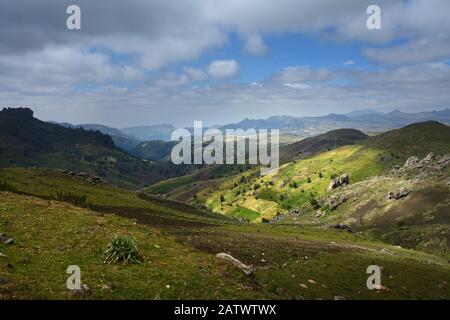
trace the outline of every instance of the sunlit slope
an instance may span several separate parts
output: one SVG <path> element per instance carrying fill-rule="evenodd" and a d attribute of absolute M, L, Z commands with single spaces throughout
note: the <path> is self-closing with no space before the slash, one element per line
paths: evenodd
<path fill-rule="evenodd" d="M 212 188 L 201 193 L 198 198 L 205 199 L 206 206 L 217 212 L 233 215 L 237 208 L 243 207 L 260 213 L 257 218 L 253 215 L 251 220 L 258 222 L 263 218 L 271 219 L 278 213 L 282 213 L 292 209 L 311 205 L 317 197 L 325 193 L 331 179 L 344 173 L 349 174 L 352 182 L 356 182 L 377 174 L 385 168 L 379 158 L 379 152 L 375 150 L 367 150 L 361 151 L 364 147 L 360 145 L 342 147 L 332 151 L 326 152 L 308 159 L 291 162 L 281 166 L 278 173 L 263 177 L 259 175 L 259 169 L 232 177 L 219 185 L 217 189 Z"/>
<path fill-rule="evenodd" d="M 441 154 L 450 153 L 450 127 L 437 122 L 426 122 L 412 125 L 376 136 L 356 145 L 346 146 L 301 160 L 290 162 L 281 166 L 279 172 L 273 175 L 263 177 L 259 175 L 259 170 L 255 169 L 236 175 L 202 191 L 197 196 L 197 201 L 203 202 L 215 212 L 233 216 L 244 217 L 254 222 L 259 222 L 294 209 L 305 209 L 310 212 L 317 210 L 317 200 L 324 195 L 331 180 L 337 176 L 347 173 L 350 177 L 350 185 L 387 171 L 395 165 L 402 165 L 408 157 L 417 155 L 422 156 L 430 152 Z M 244 215 L 245 209 L 250 210 L 248 216 Z"/>
<path fill-rule="evenodd" d="M 334 299 L 339 296 L 348 299 L 449 299 L 448 290 L 442 290 L 443 283 L 449 281 L 449 267 L 445 260 L 434 256 L 397 248 L 371 241 L 363 236 L 326 230 L 300 229 L 287 226 L 261 225 L 235 225 L 209 226 L 187 225 L 175 228 L 152 224 L 151 220 L 139 225 L 134 220 L 112 215 L 103 215 L 89 209 L 76 207 L 66 203 L 0 191 L 0 229 L 15 241 L 11 246 L 0 243 L 0 251 L 3 255 L 0 259 L 0 299 L 250 299 Z M 118 235 L 134 235 L 143 263 L 130 265 L 118 264 L 103 264 L 103 253 L 111 238 Z M 91 289 L 84 293 L 73 294 L 66 288 L 67 266 L 75 264 L 81 268 L 81 281 Z M 382 284 L 390 290 L 371 291 L 366 288 L 367 266 L 373 264 L 383 266 Z M 214 257 L 219 252 L 228 252 L 245 263 L 251 264 L 255 273 L 254 277 L 248 277 L 232 266 Z"/>

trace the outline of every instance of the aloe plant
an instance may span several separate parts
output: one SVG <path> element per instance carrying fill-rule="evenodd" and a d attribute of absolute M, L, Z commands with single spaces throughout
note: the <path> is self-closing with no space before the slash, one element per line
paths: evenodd
<path fill-rule="evenodd" d="M 141 259 L 139 255 L 135 239 L 133 236 L 126 236 L 120 235 L 113 238 L 109 244 L 105 251 L 105 259 L 104 263 L 115 263 L 119 262 L 128 263 L 140 263 Z"/>

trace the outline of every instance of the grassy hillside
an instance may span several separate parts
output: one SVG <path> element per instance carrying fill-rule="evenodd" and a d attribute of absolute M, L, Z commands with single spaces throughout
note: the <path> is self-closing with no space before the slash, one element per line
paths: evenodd
<path fill-rule="evenodd" d="M 337 129 L 320 135 L 302 140 L 282 147 L 280 151 L 280 155 L 281 161 L 293 160 L 299 158 L 303 158 L 334 149 L 343 146 L 358 143 L 368 138 L 367 135 L 358 130 L 350 129 Z"/>
<path fill-rule="evenodd" d="M 80 179 L 63 174 L 46 170 L 38 169 L 10 168 L 6 169 L 0 169 L 0 181 L 6 182 L 21 194 L 30 195 L 50 200 L 59 199 L 58 193 L 66 194 L 70 193 L 82 197 L 86 196 L 86 200 L 84 206 L 100 212 L 109 212 L 143 221 L 151 221 L 155 224 L 168 225 L 183 225 L 188 223 L 201 225 L 214 223 L 218 220 L 223 222 L 228 220 L 224 217 L 199 210 L 186 204 L 150 197 L 143 194 L 133 192 L 105 185 L 97 185 L 94 187 L 90 184 Z"/>
<path fill-rule="evenodd" d="M 45 172 L 20 171 L 21 177 L 11 182 L 15 187 L 44 196 L 54 194 L 62 185 L 78 192 L 85 191 L 95 196 L 92 201 L 110 209 L 101 214 L 97 209 L 82 208 L 51 199 L 8 192 L 0 192 L 0 231 L 15 239 L 12 245 L 0 244 L 0 299 L 152 299 L 156 298 L 169 299 L 334 299 L 337 295 L 350 299 L 433 299 L 450 298 L 448 290 L 442 289 L 442 283 L 449 280 L 449 267 L 445 260 L 434 256 L 397 248 L 372 241 L 364 236 L 326 230 L 267 225 L 238 225 L 208 216 L 203 217 L 205 224 L 161 224 L 154 219 L 135 220 L 104 213 L 114 213 L 114 208 L 126 204 L 131 207 L 154 211 L 180 222 L 197 214 L 188 215 L 178 208 L 171 209 L 124 191 L 88 185 L 56 176 L 44 177 Z M 139 264 L 104 264 L 103 252 L 114 235 L 134 235 L 143 261 Z M 66 289 L 67 267 L 74 264 L 80 266 L 82 282 L 91 289 L 86 293 L 74 294 Z M 383 267 L 382 284 L 390 290 L 370 291 L 365 286 L 367 277 L 366 268 L 373 263 Z M 256 275 L 249 278 L 229 264 L 215 258 L 217 252 L 227 252 L 253 267 Z M 2 179 L 12 180 L 19 172 L 2 173 Z M 122 199 L 116 199 L 123 192 Z"/>
<path fill-rule="evenodd" d="M 383 170 L 383 165 L 379 160 L 377 151 L 359 153 L 363 146 L 358 145 L 343 147 L 332 151 L 326 152 L 311 158 L 288 163 L 281 166 L 277 174 L 261 177 L 258 169 L 234 176 L 210 188 L 203 191 L 198 195 L 198 199 L 205 202 L 207 206 L 216 212 L 227 214 L 239 207 L 243 207 L 260 213 L 256 218 L 253 214 L 251 221 L 260 222 L 262 218 L 270 219 L 279 214 L 284 213 L 294 208 L 309 207 L 316 198 L 325 193 L 331 179 L 344 173 L 350 174 L 352 182 L 356 182 L 379 173 Z"/>
<path fill-rule="evenodd" d="M 387 151 L 404 161 L 409 156 L 415 156 L 422 157 L 426 156 L 430 151 L 439 154 L 450 153 L 450 128 L 448 125 L 433 121 L 419 123 L 413 124 L 400 129 L 390 131 L 370 138 L 366 146 L 369 149 L 379 149 Z"/>
<path fill-rule="evenodd" d="M 287 163 L 281 166 L 278 173 L 264 177 L 259 176 L 259 170 L 255 169 L 245 172 L 215 183 L 200 191 L 197 195 L 196 200 L 204 203 L 215 212 L 233 216 L 236 212 L 242 217 L 242 207 L 251 211 L 247 217 L 250 221 L 259 222 L 263 219 L 271 219 L 277 215 L 282 214 L 294 209 L 313 211 L 317 210 L 317 199 L 324 195 L 331 180 L 337 176 L 344 174 L 349 174 L 351 184 L 364 180 L 390 170 L 394 164 L 403 164 L 407 157 L 417 155 L 425 155 L 431 151 L 441 154 L 450 153 L 450 127 L 436 122 L 427 122 L 410 126 L 369 138 L 360 143 L 326 152 L 304 159 Z M 260 213 L 256 217 L 255 212 Z M 354 132 L 350 132 L 355 137 Z"/>

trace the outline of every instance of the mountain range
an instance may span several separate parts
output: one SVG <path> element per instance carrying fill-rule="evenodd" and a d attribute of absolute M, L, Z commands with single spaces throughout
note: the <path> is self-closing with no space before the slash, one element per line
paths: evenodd
<path fill-rule="evenodd" d="M 450 108 L 438 111 L 427 111 L 416 113 L 407 113 L 396 110 L 388 113 L 384 113 L 370 109 L 354 111 L 346 114 L 339 114 L 333 113 L 323 116 L 312 117 L 274 116 L 264 119 L 245 119 L 239 122 L 213 127 L 221 130 L 230 129 L 280 129 L 282 134 L 292 134 L 300 136 L 301 138 L 318 135 L 335 129 L 344 128 L 351 128 L 367 132 L 379 132 L 402 127 L 413 123 L 433 120 L 445 123 L 450 123 Z M 81 124 L 75 125 L 68 123 L 60 123 L 60 125 L 73 128 L 76 127 L 82 127 L 88 130 L 98 130 L 112 137 L 117 146 L 125 150 L 129 151 L 136 147 L 139 142 L 160 140 L 161 141 L 170 141 L 171 134 L 176 128 L 172 125 L 168 124 L 144 126 L 130 127 L 119 129 L 106 126 L 99 124 Z M 192 131 L 192 127 L 187 129 Z"/>

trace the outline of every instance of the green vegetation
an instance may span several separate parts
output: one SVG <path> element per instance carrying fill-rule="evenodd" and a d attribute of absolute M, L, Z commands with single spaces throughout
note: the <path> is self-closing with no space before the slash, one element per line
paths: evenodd
<path fill-rule="evenodd" d="M 146 192 L 153 194 L 164 194 L 177 188 L 181 186 L 191 183 L 193 180 L 192 174 L 187 176 L 184 176 L 176 178 L 165 180 L 157 183 L 145 189 Z"/>
<path fill-rule="evenodd" d="M 5 109 L 0 112 L 0 168 L 16 166 L 25 167 L 37 167 L 72 170 L 99 176 L 109 182 L 126 188 L 133 189 L 171 177 L 184 175 L 190 169 L 186 166 L 176 166 L 168 161 L 164 161 L 156 163 L 134 157 L 116 147 L 111 137 L 98 131 L 88 131 L 81 128 L 68 128 L 55 124 L 44 122 L 34 118 L 32 109 Z"/>
<path fill-rule="evenodd" d="M 132 192 L 105 184 L 90 184 L 79 177 L 52 170 L 11 167 L 0 169 L 0 232 L 14 239 L 14 244 L 0 244 L 0 299 L 151 299 L 158 297 L 165 299 L 334 299 L 337 295 L 350 299 L 450 299 L 450 294 L 446 285 L 450 280 L 449 250 L 450 213 L 450 169 L 423 165 L 415 172 L 391 171 L 392 164 L 401 164 L 408 155 L 421 155 L 431 147 L 448 154 L 450 146 L 442 143 L 448 127 L 440 127 L 433 134 L 442 137 L 427 143 L 418 141 L 411 149 L 386 141 L 379 145 L 370 138 L 366 141 L 341 147 L 283 164 L 277 174 L 261 176 L 257 167 L 234 167 L 228 171 L 214 166 L 202 169 L 190 175 L 161 182 L 138 192 Z M 67 268 L 76 264 L 82 269 L 82 282 L 91 289 L 82 293 L 71 292 L 66 288 Z M 371 291 L 366 288 L 367 266 L 376 264 L 382 267 L 382 285 L 388 289 Z M 219 252 L 225 252 L 254 268 L 254 277 L 248 277 L 231 265 L 214 257 Z M 185 194 L 195 192 L 195 201 L 206 204 L 213 212 L 153 194 Z M 350 175 L 350 185 L 331 191 L 326 190 L 332 179 L 345 173 Z M 411 192 L 398 199 L 390 199 L 385 196 L 402 187 Z M 349 224 L 355 232 L 327 228 L 329 224 Z M 388 132 L 385 140 L 397 139 L 401 132 L 392 136 Z M 227 174 L 217 179 L 218 172 Z"/>
<path fill-rule="evenodd" d="M 0 181 L 0 191 L 4 191 L 17 192 L 17 189 L 6 181 Z"/>
<path fill-rule="evenodd" d="M 223 213 L 231 212 L 238 207 L 243 207 L 260 213 L 263 218 L 271 219 L 279 212 L 286 212 L 293 208 L 311 208 L 311 204 L 316 208 L 315 198 L 319 197 L 325 193 L 332 177 L 345 173 L 349 174 L 352 183 L 357 182 L 381 172 L 385 166 L 378 160 L 378 151 L 374 150 L 361 152 L 362 145 L 344 147 L 320 154 L 311 158 L 292 162 L 281 166 L 278 174 L 260 177 L 257 170 L 249 171 L 244 175 L 237 175 L 225 180 L 212 190 L 212 195 L 204 195 L 210 190 L 204 190 L 198 194 L 198 199 L 204 199 L 207 206 L 216 212 Z M 224 195 L 226 200 L 220 208 L 215 205 L 214 198 Z"/>
<path fill-rule="evenodd" d="M 105 251 L 105 259 L 104 263 L 115 263 L 119 262 L 128 263 L 141 263 L 140 258 L 135 240 L 135 238 L 131 236 L 126 236 L 120 235 L 113 238 L 108 245 L 107 249 Z"/>
<path fill-rule="evenodd" d="M 74 193 L 68 192 L 57 192 L 56 197 L 57 200 L 66 202 L 71 203 L 77 206 L 84 207 L 88 206 L 87 205 L 87 199 L 86 195 L 78 195 Z"/>
<path fill-rule="evenodd" d="M 0 251 L 8 257 L 0 259 L 0 298 L 7 299 L 152 299 L 158 295 L 163 299 L 295 299 L 301 297 L 307 299 L 332 299 L 336 296 L 343 296 L 348 299 L 430 299 L 449 298 L 447 290 L 438 289 L 441 283 L 448 280 L 450 270 L 446 261 L 437 257 L 397 248 L 375 242 L 364 236 L 317 229 L 267 225 L 223 225 L 196 227 L 190 226 L 172 228 L 153 224 L 136 224 L 133 220 L 111 215 L 99 215 L 91 211 L 55 201 L 2 192 L 0 199 L 0 229 L 15 238 L 15 245 L 0 245 Z M 132 234 L 139 244 L 139 252 L 142 259 L 140 264 L 104 264 L 102 257 L 112 234 Z M 66 287 L 66 267 L 74 264 L 80 266 L 82 273 L 82 282 L 90 288 L 89 292 L 82 294 L 72 294 Z M 383 284 L 391 290 L 379 293 L 365 289 L 367 265 L 376 264 L 383 266 Z M 254 279 L 248 278 L 232 266 L 213 258 L 217 252 L 229 252 L 235 257 L 246 263 L 252 264 L 256 270 Z"/>

